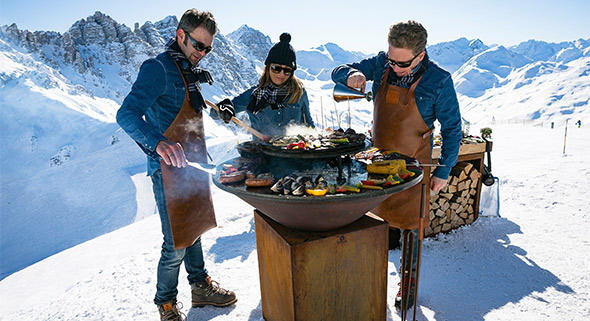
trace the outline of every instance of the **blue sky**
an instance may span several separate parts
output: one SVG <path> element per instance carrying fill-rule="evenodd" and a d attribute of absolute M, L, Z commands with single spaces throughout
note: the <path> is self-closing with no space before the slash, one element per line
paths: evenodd
<path fill-rule="evenodd" d="M 581 38 L 590 39 L 590 0 L 499 0 L 477 1 L 459 0 L 435 1 L 431 0 L 417 1 L 377 1 L 326 1 L 318 0 L 266 1 L 259 0 L 249 1 L 168 1 L 104 0 L 92 2 L 67 0 L 53 2 L 18 0 L 0 0 L 0 26 L 15 23 L 22 29 L 56 31 L 63 33 L 76 21 L 88 17 L 98 10 L 110 16 L 118 22 L 131 27 L 137 22 L 141 25 L 146 21 L 158 21 L 169 15 L 181 16 L 184 11 L 190 7 L 211 11 L 218 21 L 221 33 L 226 34 L 245 24 L 261 31 L 271 37 L 272 41 L 276 43 L 281 32 L 288 31 L 293 35 L 292 45 L 298 50 L 306 49 L 330 42 L 336 43 L 345 49 L 371 53 L 388 48 L 386 40 L 388 27 L 398 21 L 411 19 L 421 22 L 429 32 L 429 44 L 450 41 L 463 37 L 470 39 L 480 38 L 487 46 L 494 43 L 509 46 L 531 39 L 553 42 L 570 41 Z"/>

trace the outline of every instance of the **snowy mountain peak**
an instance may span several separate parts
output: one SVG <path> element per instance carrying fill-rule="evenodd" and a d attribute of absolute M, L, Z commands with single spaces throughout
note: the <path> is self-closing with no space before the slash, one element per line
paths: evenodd
<path fill-rule="evenodd" d="M 249 51 L 251 54 L 251 58 L 264 62 L 269 51 L 273 44 L 270 37 L 255 29 L 244 24 L 234 31 L 228 34 L 227 37 L 236 45 L 241 48 L 244 53 Z"/>
<path fill-rule="evenodd" d="M 427 47 L 427 51 L 430 58 L 451 73 L 457 70 L 472 57 L 490 48 L 487 46 L 479 39 L 469 40 L 463 37 L 453 41 L 435 44 Z"/>

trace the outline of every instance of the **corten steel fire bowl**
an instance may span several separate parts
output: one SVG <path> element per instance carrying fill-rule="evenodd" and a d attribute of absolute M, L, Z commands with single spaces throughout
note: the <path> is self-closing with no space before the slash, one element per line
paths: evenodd
<path fill-rule="evenodd" d="M 246 187 L 244 183 L 226 184 L 219 183 L 219 175 L 220 165 L 217 174 L 213 176 L 213 181 L 216 186 L 225 191 L 234 194 L 275 221 L 289 228 L 306 231 L 326 231 L 336 229 L 347 225 L 355 221 L 393 194 L 407 189 L 417 184 L 422 180 L 423 174 L 419 173 L 402 183 L 380 190 L 363 190 L 359 193 L 340 194 L 321 196 L 297 196 L 277 194 L 273 193 L 269 187 L 259 188 Z"/>

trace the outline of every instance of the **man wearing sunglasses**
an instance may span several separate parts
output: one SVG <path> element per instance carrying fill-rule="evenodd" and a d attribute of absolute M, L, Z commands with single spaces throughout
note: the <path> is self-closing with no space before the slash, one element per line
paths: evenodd
<path fill-rule="evenodd" d="M 212 50 L 212 43 L 217 30 L 217 25 L 212 13 L 190 9 L 185 12 L 178 25 L 175 37 L 166 44 L 166 51 L 142 64 L 135 82 L 117 114 L 117 122 L 141 148 L 147 155 L 147 169 L 153 183 L 153 189 L 160 218 L 164 239 L 157 271 L 156 295 L 154 301 L 158 307 L 160 320 L 183 321 L 183 315 L 177 308 L 177 289 L 180 266 L 184 263 L 191 289 L 192 307 L 211 305 L 221 307 L 230 305 L 236 302 L 235 294 L 219 287 L 218 282 L 212 281 L 205 268 L 200 236 L 216 224 L 209 186 L 209 177 L 207 173 L 186 166 L 188 161 L 207 163 L 207 153 L 203 128 L 202 109 L 206 107 L 201 92 L 201 83 L 212 84 L 213 80 L 209 72 L 199 67 L 198 63 Z"/>
<path fill-rule="evenodd" d="M 340 66 L 332 71 L 332 80 L 360 90 L 364 92 L 367 80 L 373 81 L 372 90 L 375 97 L 372 134 L 374 146 L 388 150 L 394 150 L 406 155 L 417 158 L 421 163 L 431 164 L 432 135 L 435 119 L 441 124 L 442 148 L 438 163 L 445 166 L 438 167 L 430 174 L 430 167 L 425 167 L 423 183 L 436 192 L 446 185 L 452 167 L 456 164 L 462 135 L 460 110 L 451 75 L 428 59 L 426 50 L 427 32 L 420 23 L 413 21 L 395 23 L 390 28 L 388 36 L 388 50 L 377 55 L 359 62 Z M 385 219 L 390 224 L 390 249 L 399 243 L 399 229 L 418 229 L 420 208 L 421 183 L 412 188 L 392 196 L 371 211 Z M 395 305 L 398 310 L 401 306 L 401 292 L 398 292 Z M 409 307 L 413 302 L 413 282 L 410 292 Z M 429 206 L 427 197 L 425 206 Z M 417 270 L 415 264 L 411 270 Z"/>

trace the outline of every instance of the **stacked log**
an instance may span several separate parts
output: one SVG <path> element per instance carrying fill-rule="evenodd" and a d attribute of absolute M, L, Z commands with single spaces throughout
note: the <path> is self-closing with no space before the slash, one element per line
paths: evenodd
<path fill-rule="evenodd" d="M 477 168 L 468 162 L 459 162 L 453 168 L 449 177 L 448 184 L 436 194 L 432 195 L 430 199 L 429 225 L 425 229 L 425 236 L 431 236 L 442 232 L 444 233 L 463 225 L 471 224 L 476 219 L 475 205 L 477 194 L 477 190 L 481 175 Z"/>

